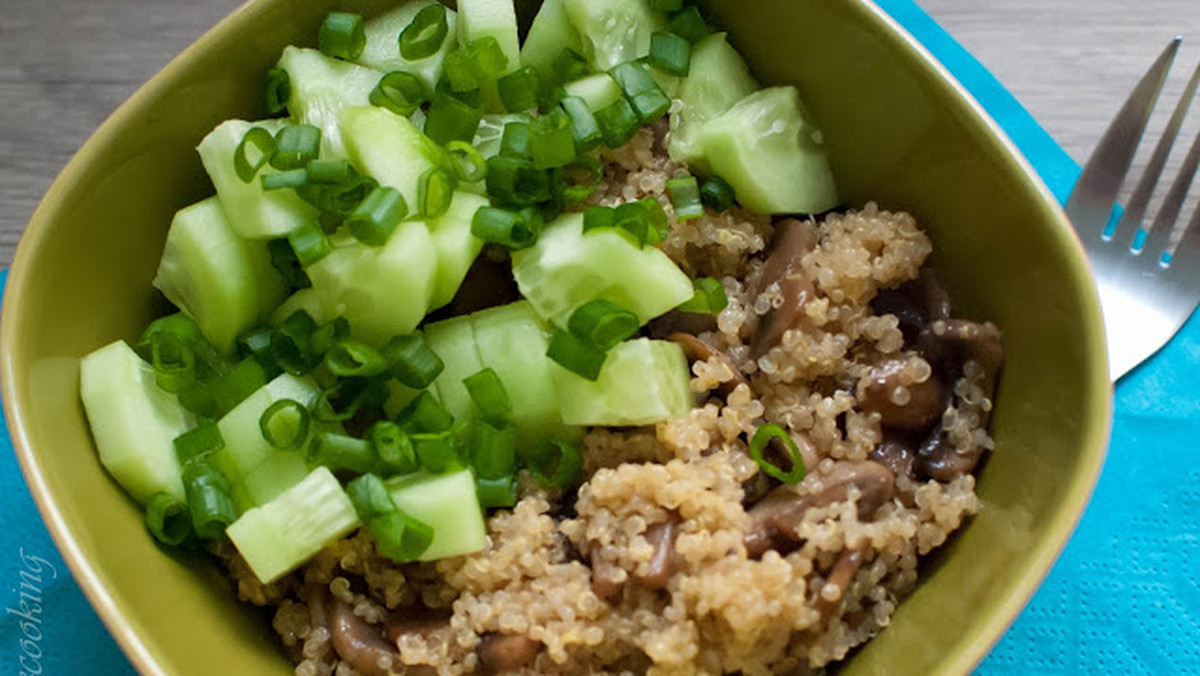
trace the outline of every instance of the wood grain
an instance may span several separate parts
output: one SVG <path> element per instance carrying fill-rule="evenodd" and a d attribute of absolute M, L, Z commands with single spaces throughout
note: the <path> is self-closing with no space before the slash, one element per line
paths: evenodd
<path fill-rule="evenodd" d="M 24 226 L 55 175 L 98 125 L 127 97 L 201 33 L 240 3 L 234 0 L 5 0 L 0 30 L 0 266 L 8 266 Z M 1200 58 L 1200 2 L 1193 0 L 967 0 L 917 0 L 1004 82 L 1076 159 L 1083 161 L 1125 94 L 1171 34 L 1192 32 L 1196 44 L 1185 48 L 1181 62 L 1190 66 Z M 1168 97 L 1180 92 L 1187 68 L 1178 68 L 1168 87 Z M 1200 115 L 1194 115 L 1184 131 L 1200 128 Z"/>

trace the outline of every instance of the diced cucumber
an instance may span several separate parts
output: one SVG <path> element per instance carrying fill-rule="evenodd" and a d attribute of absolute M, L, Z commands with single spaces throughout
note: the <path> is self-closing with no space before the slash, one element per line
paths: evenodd
<path fill-rule="evenodd" d="M 421 176 L 431 168 L 440 167 L 453 171 L 453 167 L 442 149 L 415 127 L 411 121 L 382 108 L 374 107 L 357 107 L 343 110 L 340 117 L 342 136 L 351 162 L 358 171 L 374 178 L 382 185 L 390 186 L 402 193 L 412 213 L 419 205 L 418 187 Z"/>
<path fill-rule="evenodd" d="M 302 448 L 291 452 L 277 452 L 269 457 L 261 464 L 242 477 L 240 481 L 231 484 L 235 507 L 239 514 L 268 502 L 303 480 L 310 470 L 302 457 L 306 451 Z"/>
<path fill-rule="evenodd" d="M 548 438 L 562 437 L 562 420 L 550 373 L 550 361 L 546 355 L 548 345 L 547 328 L 527 301 L 487 309 L 471 315 L 477 347 L 482 364 L 493 369 L 500 378 L 513 404 L 513 421 L 522 444 Z"/>
<path fill-rule="evenodd" d="M 315 289 L 307 288 L 296 291 L 279 305 L 271 315 L 270 323 L 277 326 L 298 310 L 303 310 L 309 314 L 317 324 L 323 324 L 334 318 L 329 314 L 330 310 L 324 299 Z"/>
<path fill-rule="evenodd" d="M 486 546 L 486 527 L 476 493 L 474 479 L 470 469 L 443 475 L 429 475 L 422 472 L 389 480 L 385 484 L 396 506 L 407 515 L 432 527 L 434 534 L 432 542 L 418 560 L 427 561 L 462 555 L 481 550 Z"/>
<path fill-rule="evenodd" d="M 703 124 L 697 131 L 699 142 L 712 172 L 722 177 L 734 188 L 738 201 L 747 208 L 762 213 L 818 213 L 838 206 L 838 196 L 820 131 L 806 119 L 806 111 L 794 86 L 763 89 L 739 101 L 723 114 Z"/>
<path fill-rule="evenodd" d="M 513 253 L 513 273 L 522 294 L 543 318 L 565 329 L 572 312 L 581 305 L 598 298 L 608 300 L 634 312 L 643 323 L 670 310 L 695 295 L 692 282 L 663 252 L 652 246 L 640 247 L 620 232 L 611 228 L 590 230 L 585 234 L 582 229 L 582 214 L 566 214 L 547 226 L 533 247 Z"/>
<path fill-rule="evenodd" d="M 321 157 L 326 158 L 345 158 L 346 154 L 339 126 L 339 113 L 349 107 L 370 105 L 369 96 L 384 74 L 377 70 L 326 56 L 319 51 L 288 46 L 284 49 L 277 66 L 289 73 L 291 94 L 288 103 L 288 108 L 293 121 L 317 126 L 322 132 Z"/>
<path fill-rule="evenodd" d="M 371 247 L 355 241 L 335 245 L 331 253 L 306 269 L 322 305 L 321 317 L 344 317 L 350 324 L 353 335 L 378 347 L 397 335 L 412 333 L 427 312 L 437 270 L 437 249 L 426 225 L 418 220 L 400 223 L 382 247 Z"/>
<path fill-rule="evenodd" d="M 240 120 L 230 120 L 221 124 L 202 140 L 198 148 L 203 164 L 216 189 L 218 198 L 231 226 L 239 236 L 250 239 L 262 239 L 280 237 L 317 218 L 318 211 L 299 197 L 294 190 L 286 189 L 264 191 L 259 177 L 277 171 L 268 165 L 263 167 L 258 176 L 249 182 L 242 181 L 235 169 L 234 158 L 236 150 L 247 132 L 253 127 L 262 127 L 274 135 L 287 123 L 282 120 L 265 120 L 252 123 Z"/>
<path fill-rule="evenodd" d="M 703 153 L 697 142 L 695 131 L 701 124 L 725 112 L 737 102 L 756 91 L 759 87 L 741 56 L 727 41 L 725 33 L 716 33 L 706 37 L 693 46 L 690 71 L 679 87 L 678 96 L 683 105 L 679 112 L 672 116 L 668 147 L 672 159 L 703 169 Z"/>
<path fill-rule="evenodd" d="M 584 54 L 595 72 L 605 72 L 619 64 L 643 58 L 649 54 L 652 33 L 664 29 L 665 19 L 661 13 L 650 10 L 645 0 L 608 0 L 601 2 L 594 0 L 563 0 L 564 8 L 571 22 L 581 37 Z"/>
<path fill-rule="evenodd" d="M 453 299 L 472 264 L 482 249 L 483 242 L 470 232 L 474 215 L 479 208 L 490 204 L 489 198 L 466 192 L 458 191 L 454 195 L 450 206 L 442 216 L 427 222 L 437 256 L 437 268 L 429 310 L 437 309 L 447 304 Z"/>
<path fill-rule="evenodd" d="M 484 116 L 474 138 L 473 143 L 482 156 L 486 159 L 499 154 L 501 144 L 505 127 L 510 122 L 518 121 L 523 122 L 529 122 L 531 118 L 527 113 L 513 113 L 509 114 L 489 114 Z"/>
<path fill-rule="evenodd" d="M 589 381 L 555 364 L 551 365 L 555 388 L 564 421 L 569 424 L 582 425 L 630 426 L 650 424 L 684 415 L 693 405 L 693 396 L 689 388 L 690 372 L 683 351 L 677 343 L 640 338 L 619 344 L 610 351 L 597 381 Z"/>
<path fill-rule="evenodd" d="M 582 98 L 593 112 L 598 111 L 614 103 L 623 96 L 620 86 L 608 73 L 597 73 L 568 83 L 564 86 L 567 96 L 576 96 Z"/>
<path fill-rule="evenodd" d="M 571 49 L 582 53 L 582 40 L 568 17 L 562 0 L 544 0 L 530 27 L 520 51 L 521 64 L 527 67 L 531 66 L 537 68 L 548 81 L 553 73 L 553 63 L 564 49 Z"/>
<path fill-rule="evenodd" d="M 431 95 L 442 76 L 445 55 L 458 45 L 456 30 L 457 13 L 447 7 L 446 14 L 448 33 L 439 50 L 429 57 L 415 61 L 408 61 L 399 54 L 398 35 L 410 25 L 416 14 L 426 7 L 438 3 L 432 0 L 404 4 L 367 22 L 364 27 L 366 45 L 358 61 L 383 73 L 398 71 L 408 72 L 420 78 L 425 86 L 427 95 Z"/>
<path fill-rule="evenodd" d="M 474 417 L 474 404 L 462 382 L 463 379 L 480 371 L 483 367 L 478 351 L 472 322 L 468 316 L 461 316 L 427 325 L 424 330 L 427 344 L 443 361 L 444 369 L 431 388 L 436 390 L 441 402 L 457 421 Z"/>
<path fill-rule="evenodd" d="M 173 447 L 173 440 L 189 428 L 190 417 L 173 396 L 156 386 L 154 370 L 122 341 L 116 341 L 82 358 L 80 369 L 82 399 L 102 465 L 134 499 L 143 504 L 155 493 L 164 491 L 180 499 L 184 498 L 180 469 Z"/>
<path fill-rule="evenodd" d="M 233 231 L 217 199 L 213 197 L 178 211 L 169 230 L 165 247 L 153 284 L 175 305 L 195 320 L 209 342 L 226 353 L 232 351 L 236 337 L 256 324 L 283 299 L 286 291 L 285 283 L 271 265 L 265 246 L 259 241 L 244 240 Z"/>
<path fill-rule="evenodd" d="M 494 37 L 508 60 L 507 72 L 518 69 L 521 63 L 516 14 L 512 0 L 459 0 L 457 4 L 459 13 L 457 27 L 459 43 L 465 45 L 484 37 Z"/>
<path fill-rule="evenodd" d="M 261 582 L 268 585 L 301 565 L 331 542 L 348 534 L 360 525 L 355 508 L 334 475 L 327 468 L 319 467 L 311 472 L 301 481 L 266 504 L 248 511 L 227 528 L 226 533 Z"/>

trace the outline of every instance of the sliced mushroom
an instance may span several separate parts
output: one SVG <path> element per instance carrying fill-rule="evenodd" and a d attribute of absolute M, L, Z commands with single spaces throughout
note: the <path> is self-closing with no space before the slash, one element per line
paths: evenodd
<path fill-rule="evenodd" d="M 769 549 L 784 553 L 794 550 L 801 542 L 797 529 L 808 509 L 823 507 L 848 500 L 851 488 L 856 488 L 860 494 L 856 505 L 859 520 L 868 521 L 881 506 L 891 500 L 894 493 L 894 476 L 889 469 L 875 462 L 838 462 L 831 471 L 822 478 L 824 488 L 816 493 L 802 496 L 787 486 L 781 486 L 747 511 L 752 521 L 751 528 L 744 537 L 744 544 L 751 558 L 758 558 Z"/>
<path fill-rule="evenodd" d="M 714 331 L 718 328 L 716 316 L 711 314 L 684 312 L 677 310 L 672 310 L 652 320 L 646 325 L 647 335 L 654 339 L 667 339 L 670 335 L 678 333 L 689 334 L 695 336 L 707 332 Z"/>
<path fill-rule="evenodd" d="M 593 592 L 600 598 L 607 601 L 611 600 L 617 596 L 623 587 L 624 579 L 623 570 L 616 565 L 598 558 L 598 548 L 593 551 L 590 563 L 591 573 L 591 584 Z"/>
<path fill-rule="evenodd" d="M 941 380 L 931 375 L 921 382 L 905 382 L 905 374 L 909 367 L 909 360 L 905 355 L 886 359 L 871 368 L 859 390 L 860 407 L 865 411 L 879 413 L 883 427 L 905 430 L 924 430 L 932 426 L 945 409 L 946 392 Z"/>
<path fill-rule="evenodd" d="M 741 383 L 750 388 L 750 383 L 744 374 L 724 352 L 714 349 L 694 335 L 686 333 L 673 333 L 666 338 L 670 341 L 679 344 L 690 361 L 708 361 L 715 356 L 717 360 L 726 365 L 734 377 L 733 380 L 724 382 L 718 386 L 717 391 L 726 396 Z"/>
<path fill-rule="evenodd" d="M 427 638 L 435 632 L 448 626 L 452 613 L 447 609 L 430 609 L 423 607 L 406 609 L 399 613 L 392 613 L 385 621 L 384 632 L 388 640 L 394 644 L 398 642 L 403 635 L 414 634 Z"/>
<path fill-rule="evenodd" d="M 681 520 L 677 513 L 671 512 L 666 521 L 654 524 L 648 527 L 644 536 L 655 550 L 644 574 L 639 575 L 635 573 L 632 578 L 642 586 L 653 589 L 660 589 L 666 587 L 676 568 L 675 541 Z"/>
<path fill-rule="evenodd" d="M 915 478 L 914 463 L 917 452 L 917 446 L 910 438 L 885 431 L 883 439 L 880 444 L 869 454 L 868 459 L 884 466 L 896 477 L 903 476 Z"/>
<path fill-rule="evenodd" d="M 349 605 L 339 600 L 333 600 L 328 612 L 331 637 L 334 648 L 339 658 L 363 676 L 390 676 L 395 673 L 407 676 L 434 676 L 437 670 L 431 666 L 406 666 L 401 663 L 400 656 L 395 643 L 388 640 L 382 627 L 368 623 L 365 619 L 355 614 Z"/>
<path fill-rule="evenodd" d="M 484 671 L 490 673 L 501 673 L 518 670 L 531 664 L 539 653 L 541 643 L 522 634 L 489 633 L 484 635 L 476 650 L 479 662 Z"/>
<path fill-rule="evenodd" d="M 802 257 L 816 248 L 818 240 L 817 232 L 813 223 L 792 219 L 786 219 L 778 222 L 774 245 L 771 253 L 764 264 L 755 289 L 755 296 L 760 295 L 772 285 L 777 284 L 783 303 L 770 310 L 751 327 L 751 339 L 752 353 L 758 357 L 780 342 L 784 333 L 807 319 L 803 308 L 815 295 L 815 289 L 811 281 L 805 275 L 801 266 Z"/>
<path fill-rule="evenodd" d="M 328 631 L 330 627 L 328 607 L 330 602 L 329 593 L 326 589 L 318 589 L 308 600 L 309 617 L 310 627 L 314 630 L 320 628 Z M 320 661 L 326 661 L 333 649 L 330 643 L 326 642 L 319 654 L 314 657 Z"/>
<path fill-rule="evenodd" d="M 513 302 L 520 299 L 520 294 L 513 277 L 510 264 L 506 261 L 498 261 L 488 256 L 486 252 L 476 258 L 451 302 L 443 309 L 436 312 L 432 319 L 436 319 L 468 314 L 488 308 Z"/>
<path fill-rule="evenodd" d="M 829 616 L 842 600 L 846 591 L 866 558 L 865 548 L 860 547 L 855 549 L 847 549 L 841 554 L 832 567 L 825 581 L 825 588 L 831 587 L 836 591 L 831 598 L 824 593 L 824 589 L 818 594 L 815 607 L 822 616 Z"/>
<path fill-rule="evenodd" d="M 881 290 L 871 302 L 871 307 L 877 315 L 891 314 L 897 317 L 907 343 L 912 344 L 923 327 L 932 321 L 950 319 L 950 303 L 948 294 L 938 281 L 934 272 L 928 268 L 924 268 L 917 279 L 904 284 L 894 289 Z"/>

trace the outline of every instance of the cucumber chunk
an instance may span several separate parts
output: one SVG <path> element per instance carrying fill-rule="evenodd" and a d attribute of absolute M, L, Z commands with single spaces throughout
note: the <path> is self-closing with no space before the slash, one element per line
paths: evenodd
<path fill-rule="evenodd" d="M 679 112 L 672 115 L 668 149 L 672 159 L 678 162 L 685 162 L 699 169 L 705 169 L 703 153 L 696 138 L 696 130 L 701 124 L 722 114 L 740 100 L 758 90 L 758 86 L 741 56 L 727 41 L 725 33 L 717 33 L 706 37 L 693 46 L 689 75 L 680 84 L 678 96 L 683 105 Z"/>
<path fill-rule="evenodd" d="M 354 336 L 378 347 L 397 335 L 412 333 L 427 312 L 437 270 L 437 249 L 426 225 L 418 220 L 400 223 L 382 247 L 370 247 L 353 240 L 336 244 L 331 253 L 307 269 L 321 307 L 319 314 L 322 318 L 343 317 L 350 323 Z"/>
<path fill-rule="evenodd" d="M 235 170 L 234 155 L 246 132 L 253 127 L 262 127 L 274 135 L 287 123 L 282 120 L 265 120 L 252 123 L 240 120 L 230 120 L 221 124 L 202 140 L 198 148 L 204 166 L 217 191 L 217 196 L 233 230 L 240 236 L 249 239 L 264 239 L 281 237 L 318 217 L 318 211 L 299 197 L 292 189 L 264 191 L 259 177 L 277 171 L 268 165 L 264 166 L 256 178 L 247 183 L 242 181 Z"/>
<path fill-rule="evenodd" d="M 466 276 L 472 264 L 482 249 L 483 242 L 470 232 L 474 214 L 480 207 L 490 205 L 487 197 L 460 191 L 455 193 L 448 209 L 442 216 L 427 222 L 437 257 L 437 267 L 429 309 L 437 309 L 449 303 L 454 297 Z"/>
<path fill-rule="evenodd" d="M 116 341 L 85 356 L 80 364 L 81 396 L 101 462 L 118 483 L 138 502 L 144 504 L 157 492 L 164 491 L 182 500 L 184 496 L 180 468 L 174 451 L 173 440 L 189 428 L 190 417 L 173 396 L 156 386 L 154 370 L 122 341 Z"/>
<path fill-rule="evenodd" d="M 486 545 L 487 538 L 482 509 L 477 498 L 473 474 L 469 469 L 443 475 L 430 475 L 422 472 L 389 480 L 385 484 L 396 506 L 407 515 L 432 527 L 435 535 L 428 548 L 419 557 L 419 561 L 428 561 L 481 551 Z"/>
<path fill-rule="evenodd" d="M 266 504 L 248 511 L 227 528 L 226 533 L 261 582 L 268 585 L 301 565 L 331 542 L 348 534 L 361 525 L 354 507 L 334 475 L 327 468 L 319 467 L 311 472 L 301 481 Z"/>
<path fill-rule="evenodd" d="M 284 281 L 271 265 L 267 251 L 261 242 L 242 239 L 233 231 L 217 199 L 213 197 L 178 211 L 169 230 L 165 247 L 153 284 L 175 305 L 197 322 L 206 339 L 225 353 L 232 352 L 236 337 L 262 320 L 283 298 L 286 292 Z"/>
<path fill-rule="evenodd" d="M 555 388 L 564 421 L 569 424 L 582 425 L 630 426 L 651 424 L 685 415 L 693 405 L 693 396 L 689 388 L 690 372 L 681 347 L 675 343 L 641 338 L 621 343 L 611 350 L 597 381 L 591 382 L 555 364 L 551 366 Z"/>
<path fill-rule="evenodd" d="M 442 403 L 457 421 L 474 417 L 474 404 L 462 382 L 466 378 L 482 370 L 483 365 L 478 352 L 473 324 L 468 316 L 461 316 L 427 325 L 424 330 L 427 344 L 443 361 L 444 369 L 432 385 Z"/>
<path fill-rule="evenodd" d="M 520 51 L 521 64 L 527 67 L 531 66 L 537 68 L 543 77 L 549 82 L 553 74 L 553 63 L 564 49 L 571 49 L 581 53 L 583 48 L 582 40 L 567 14 L 562 0 L 544 0 L 530 27 Z"/>
<path fill-rule="evenodd" d="M 241 478 L 239 482 L 231 482 L 232 495 L 238 514 L 244 513 L 250 509 L 267 503 L 304 479 L 310 470 L 303 459 L 304 449 L 300 449 L 290 452 L 277 452 Z"/>
<path fill-rule="evenodd" d="M 568 83 L 564 86 L 567 96 L 576 96 L 582 98 L 593 112 L 598 111 L 614 103 L 623 96 L 622 90 L 616 81 L 607 73 L 597 73 Z"/>
<path fill-rule="evenodd" d="M 619 64 L 640 59 L 649 54 L 652 34 L 664 28 L 665 20 L 662 13 L 650 10 L 645 0 L 608 0 L 601 2 L 594 0 L 563 0 L 564 8 L 571 22 L 581 37 L 584 56 L 588 58 L 591 68 L 598 72 L 605 72 Z"/>
<path fill-rule="evenodd" d="M 661 251 L 653 247 L 641 247 L 615 229 L 596 229 L 583 233 L 581 214 L 566 214 L 547 226 L 533 247 L 513 253 L 513 273 L 522 294 L 543 318 L 565 329 L 572 312 L 581 305 L 598 298 L 608 300 L 634 312 L 643 324 L 694 296 L 692 281 Z"/>
<path fill-rule="evenodd" d="M 818 213 L 838 206 L 838 196 L 820 131 L 806 119 L 806 113 L 796 88 L 788 86 L 763 89 L 739 101 L 723 114 L 703 124 L 697 131 L 699 142 L 712 172 L 722 177 L 734 188 L 738 201 L 747 208 L 762 213 Z"/>
<path fill-rule="evenodd" d="M 519 68 L 521 63 L 516 15 L 513 0 L 461 0 L 457 3 L 459 12 L 457 28 L 459 43 L 465 45 L 484 37 L 494 37 L 508 61 L 506 72 L 510 72 Z"/>
<path fill-rule="evenodd" d="M 319 51 L 288 46 L 283 51 L 277 66 L 289 73 L 291 92 L 288 108 L 293 121 L 317 126 L 322 131 L 321 158 L 345 158 L 346 154 L 339 127 L 339 114 L 344 108 L 370 105 L 369 96 L 385 73 L 377 70 L 326 56 Z"/>
<path fill-rule="evenodd" d="M 411 212 L 415 212 L 419 204 L 418 186 L 421 176 L 431 168 L 441 167 L 453 173 L 453 166 L 443 150 L 414 126 L 412 122 L 385 109 L 376 107 L 355 107 L 343 110 L 340 115 L 340 127 L 350 162 L 360 172 L 374 178 L 382 185 L 393 187 L 403 195 Z"/>
<path fill-rule="evenodd" d="M 303 310 L 309 314 L 319 326 L 335 318 L 330 315 L 324 298 L 315 289 L 307 288 L 296 291 L 279 305 L 271 315 L 270 323 L 275 326 L 282 324 L 286 319 L 299 310 Z"/>
<path fill-rule="evenodd" d="M 456 11 L 446 8 L 448 33 L 439 50 L 429 57 L 415 61 L 406 60 L 400 54 L 398 46 L 398 35 L 410 25 L 417 13 L 426 7 L 437 3 L 430 0 L 405 4 L 387 12 L 367 22 L 364 27 L 366 45 L 357 62 L 384 73 L 399 71 L 408 72 L 420 78 L 426 89 L 426 94 L 431 96 L 442 75 L 445 56 L 458 45 L 456 29 L 458 19 Z"/>

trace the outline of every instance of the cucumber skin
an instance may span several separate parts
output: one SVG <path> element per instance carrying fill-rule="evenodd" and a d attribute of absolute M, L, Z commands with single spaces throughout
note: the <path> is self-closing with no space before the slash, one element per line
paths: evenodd
<path fill-rule="evenodd" d="M 179 211 L 173 220 L 153 285 L 199 325 L 206 339 L 221 351 L 231 354 L 237 336 L 259 323 L 273 307 L 281 302 L 286 292 L 285 282 L 271 265 L 268 252 L 261 242 L 242 239 L 232 229 L 217 198 L 213 197 Z"/>
<path fill-rule="evenodd" d="M 290 79 L 291 95 L 288 102 L 288 108 L 292 121 L 316 126 L 322 130 L 321 157 L 326 159 L 347 157 L 339 126 L 339 113 L 346 108 L 370 105 L 369 96 L 385 73 L 374 69 L 329 57 L 316 50 L 287 46 L 283 51 L 277 66 L 287 71 Z"/>
<path fill-rule="evenodd" d="M 392 499 L 402 512 L 433 527 L 434 537 L 430 545 L 417 560 L 428 561 L 481 551 L 487 544 L 486 527 L 476 493 L 474 478 L 470 469 L 452 473 L 436 476 L 422 472 L 389 480 L 385 484 Z"/>
<path fill-rule="evenodd" d="M 588 381 L 556 364 L 551 364 L 555 390 L 562 407 L 562 417 L 568 425 L 634 426 L 651 424 L 685 415 L 694 406 L 694 396 L 690 389 L 690 371 L 681 347 L 671 342 L 641 338 L 622 343 L 611 350 L 597 381 Z"/>
<path fill-rule="evenodd" d="M 287 123 L 282 120 L 265 120 L 253 123 L 240 120 L 227 120 L 203 139 L 198 148 L 204 166 L 217 191 L 217 196 L 232 228 L 239 236 L 249 239 L 265 239 L 281 237 L 318 217 L 318 211 L 306 203 L 292 190 L 263 191 L 259 176 L 276 171 L 268 165 L 264 167 L 255 179 L 246 184 L 238 177 L 234 168 L 234 153 L 247 131 L 253 127 L 261 127 L 274 134 Z"/>
<path fill-rule="evenodd" d="M 553 63 L 563 49 L 571 49 L 582 53 L 583 47 L 582 39 L 568 17 L 562 0 L 544 0 L 533 20 L 520 51 L 521 66 L 537 68 L 543 77 L 549 80 L 553 74 Z"/>
<path fill-rule="evenodd" d="M 580 36 L 584 55 L 595 72 L 605 72 L 619 64 L 643 58 L 649 54 L 652 33 L 665 29 L 665 18 L 661 12 L 651 11 L 644 0 L 563 0 L 564 8 L 572 24 Z"/>
<path fill-rule="evenodd" d="M 437 3 L 432 0 L 405 4 L 376 17 L 365 24 L 366 45 L 358 60 L 360 64 L 385 73 L 399 71 L 411 73 L 421 79 L 427 95 L 431 96 L 442 75 L 445 56 L 457 46 L 457 13 L 453 10 L 446 8 L 448 33 L 439 51 L 429 57 L 416 61 L 408 61 L 400 55 L 398 47 L 398 36 L 412 21 L 416 14 L 426 7 Z"/>
<path fill-rule="evenodd" d="M 788 86 L 763 89 L 741 100 L 723 114 L 703 124 L 698 131 L 699 141 L 712 171 L 726 180 L 734 187 L 738 202 L 748 209 L 766 214 L 801 213 L 818 213 L 837 207 L 839 200 L 831 169 L 817 129 L 805 119 L 805 110 L 796 88 Z"/>
<path fill-rule="evenodd" d="M 671 114 L 671 130 L 668 140 L 668 152 L 673 160 L 690 164 L 699 169 L 706 169 L 705 158 L 696 138 L 696 129 L 705 122 L 725 112 L 740 100 L 758 90 L 758 85 L 741 56 L 728 42 L 724 33 L 715 33 L 704 38 L 693 47 L 690 73 L 679 85 L 678 97 L 683 104 L 679 112 Z"/>
<path fill-rule="evenodd" d="M 448 209 L 441 217 L 427 221 L 427 225 L 437 254 L 437 270 L 428 309 L 433 310 L 444 306 L 452 300 L 463 282 L 471 266 L 483 248 L 483 241 L 471 234 L 471 227 L 474 215 L 479 208 L 491 204 L 487 197 L 457 190 Z"/>
<path fill-rule="evenodd" d="M 173 439 L 190 428 L 191 417 L 178 403 L 174 396 L 158 388 L 152 368 L 125 343 L 118 340 L 85 356 L 80 363 L 81 396 L 101 462 L 118 483 L 139 503 L 144 504 L 157 492 L 164 491 L 181 500 L 185 497 L 181 479 L 181 470 L 174 451 Z"/>

